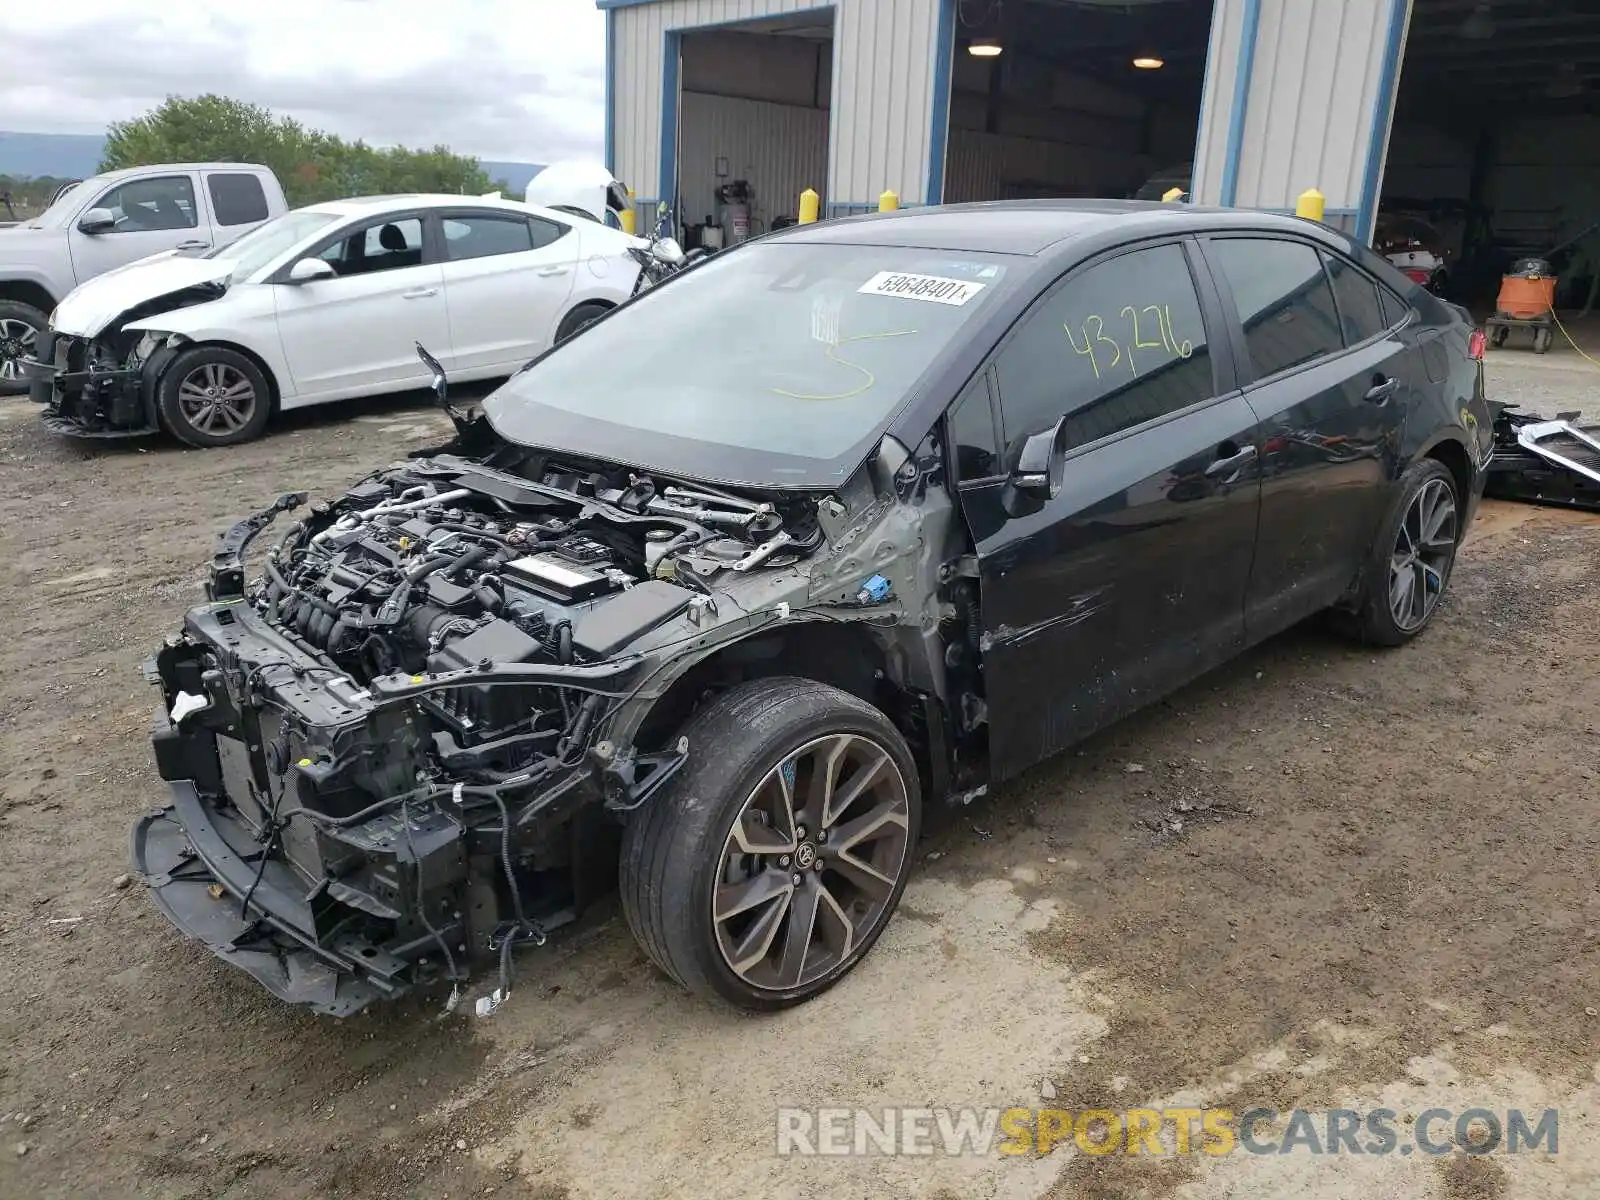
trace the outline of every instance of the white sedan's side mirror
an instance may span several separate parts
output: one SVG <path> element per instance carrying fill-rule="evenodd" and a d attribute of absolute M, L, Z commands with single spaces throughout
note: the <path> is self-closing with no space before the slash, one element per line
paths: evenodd
<path fill-rule="evenodd" d="M 333 267 L 324 260 L 316 258 L 304 258 L 295 262 L 288 273 L 288 281 L 295 284 L 304 284 L 315 280 L 335 278 L 338 274 Z"/>

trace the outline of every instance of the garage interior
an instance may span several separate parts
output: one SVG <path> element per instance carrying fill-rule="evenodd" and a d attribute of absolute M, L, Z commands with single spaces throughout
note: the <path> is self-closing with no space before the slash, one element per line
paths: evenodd
<path fill-rule="evenodd" d="M 1589 0 L 1416 0 L 1404 53 L 1381 197 L 1376 242 L 1380 250 L 1402 253 L 1414 233 L 1435 239 L 1444 252 L 1443 294 L 1482 317 L 1494 312 L 1502 277 L 1520 260 L 1533 257 L 1549 260 L 1557 276 L 1555 303 L 1563 321 L 1586 350 L 1600 339 L 1600 318 L 1586 319 L 1600 297 L 1600 6 Z M 1532 340 L 1512 333 L 1506 352 L 1527 353 Z M 1557 329 L 1550 349 L 1571 352 Z"/>
<path fill-rule="evenodd" d="M 728 245 L 796 220 L 799 194 L 809 186 L 821 193 L 826 186 L 833 51 L 833 9 L 810 9 L 791 15 L 683 34 L 681 43 L 676 216 L 686 247 Z"/>
<path fill-rule="evenodd" d="M 1200 111 L 1213 4 L 1207 0 L 957 0 L 948 147 L 943 198 L 950 202 L 1054 196 L 1159 198 L 1168 187 L 1187 189 Z"/>

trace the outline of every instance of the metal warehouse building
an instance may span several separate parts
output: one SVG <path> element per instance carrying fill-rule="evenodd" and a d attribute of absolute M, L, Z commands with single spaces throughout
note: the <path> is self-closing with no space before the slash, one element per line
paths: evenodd
<path fill-rule="evenodd" d="M 1326 219 L 1371 240 L 1380 212 L 1418 216 L 1435 226 L 1464 270 L 1479 258 L 1486 280 L 1497 275 L 1506 254 L 1547 250 L 1600 217 L 1600 5 L 1586 0 L 835 0 L 597 0 L 607 22 L 607 160 L 647 208 L 665 199 L 689 241 L 737 238 L 794 220 L 803 188 L 820 192 L 824 217 L 874 209 L 886 189 L 904 205 L 1035 196 L 1145 196 L 1182 186 L 1194 201 L 1287 210 L 1311 186 L 1326 196 Z M 1588 285 L 1569 271 L 1564 284 Z"/>

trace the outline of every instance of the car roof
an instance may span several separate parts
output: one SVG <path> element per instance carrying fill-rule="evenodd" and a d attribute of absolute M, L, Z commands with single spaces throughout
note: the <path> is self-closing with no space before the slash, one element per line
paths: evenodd
<path fill-rule="evenodd" d="M 885 246 L 1038 256 L 1065 240 L 1117 232 L 1131 239 L 1160 234 L 1234 228 L 1281 228 L 1286 232 L 1325 228 L 1300 219 L 1257 211 L 1126 200 L 1051 199 L 952 204 L 861 215 L 785 229 L 770 235 L 768 240 Z"/>
<path fill-rule="evenodd" d="M 570 220 L 554 212 L 513 199 L 446 194 L 415 193 L 361 196 L 321 202 L 305 206 L 299 210 L 331 214 L 343 217 L 366 216 L 380 216 L 384 213 L 435 208 L 480 208 L 536 214 L 555 219 Z"/>
<path fill-rule="evenodd" d="M 164 163 L 124 168 L 98 173 L 87 178 L 113 183 L 134 177 L 157 176 L 167 173 L 199 171 L 233 171 L 268 172 L 267 168 L 256 164 L 241 162 L 190 162 L 186 163 Z"/>

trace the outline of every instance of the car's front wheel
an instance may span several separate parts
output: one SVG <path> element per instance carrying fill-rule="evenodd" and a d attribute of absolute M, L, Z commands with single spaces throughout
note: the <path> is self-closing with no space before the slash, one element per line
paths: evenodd
<path fill-rule="evenodd" d="M 1411 466 L 1402 478 L 1398 496 L 1381 529 L 1367 567 L 1361 599 L 1356 614 L 1357 631 L 1363 640 L 1377 645 L 1398 646 L 1420 633 L 1432 619 L 1448 585 L 1462 532 L 1460 503 L 1454 476 L 1440 461 L 1425 458 Z"/>
<path fill-rule="evenodd" d="M 260 436 L 271 414 L 271 394 L 265 375 L 251 359 L 237 351 L 219 346 L 196 346 L 176 356 L 158 383 L 158 405 L 162 422 L 175 437 L 189 445 L 205 448 L 233 445 Z"/>
<path fill-rule="evenodd" d="M 663 793 L 651 799 L 625 832 L 620 887 L 625 915 L 637 941 L 660 968 L 696 994 L 755 1011 L 783 1008 L 812 998 L 846 975 L 869 951 L 896 908 L 906 882 L 922 815 L 919 781 L 910 751 L 894 726 L 879 710 L 840 690 L 801 678 L 773 678 L 740 685 L 712 701 L 685 729 L 691 759 Z"/>
<path fill-rule="evenodd" d="M 15 301 L 0 301 L 0 396 L 20 394 L 28 391 L 28 383 L 22 372 L 22 360 L 34 356 L 38 337 L 47 327 L 48 315 L 38 308 Z"/>

